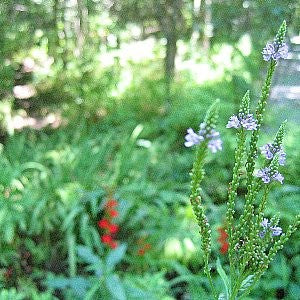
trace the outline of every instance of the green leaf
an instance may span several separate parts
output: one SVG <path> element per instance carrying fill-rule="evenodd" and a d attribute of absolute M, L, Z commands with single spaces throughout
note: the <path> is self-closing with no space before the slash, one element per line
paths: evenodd
<path fill-rule="evenodd" d="M 126 244 L 122 244 L 115 249 L 111 251 L 110 252 L 106 258 L 106 266 L 108 271 L 112 271 L 114 268 L 122 259 L 123 258 L 127 248 L 127 246 Z"/>
<path fill-rule="evenodd" d="M 239 292 L 243 292 L 244 291 L 253 283 L 253 279 L 254 275 L 251 275 L 247 276 L 247 278 L 243 280 L 242 284 L 241 282 L 241 288 L 240 286 Z"/>
<path fill-rule="evenodd" d="M 106 279 L 106 285 L 107 287 L 114 299 L 121 300 L 126 300 L 126 296 L 124 288 L 118 276 L 119 275 L 114 274 L 113 275 L 109 275 Z"/>
<path fill-rule="evenodd" d="M 13 240 L 14 236 L 14 224 L 12 223 L 8 223 L 6 228 L 4 232 L 4 238 L 5 242 L 9 243 Z"/>
<path fill-rule="evenodd" d="M 85 246 L 79 245 L 81 246 L 77 246 L 77 252 L 80 257 L 81 257 L 84 262 L 91 264 L 100 264 L 101 262 L 99 257 L 93 253 L 91 249 Z"/>
<path fill-rule="evenodd" d="M 226 299 L 230 299 L 229 298 L 230 282 L 227 275 L 226 274 L 223 268 L 222 267 L 219 257 L 217 260 L 217 271 L 221 278 L 224 284 L 225 288 L 226 295 Z"/>
<path fill-rule="evenodd" d="M 82 299 L 85 295 L 87 291 L 88 287 L 89 289 L 90 284 L 88 280 L 82 277 L 75 277 L 70 279 L 70 286 L 74 292 L 78 297 Z"/>
<path fill-rule="evenodd" d="M 48 288 L 58 289 L 62 289 L 66 288 L 69 284 L 69 279 L 67 278 L 61 277 L 54 277 L 56 278 L 47 279 L 46 282 L 45 282 Z"/>
<path fill-rule="evenodd" d="M 219 300 L 225 300 L 226 299 L 224 293 L 220 293 L 222 294 L 219 294 L 218 299 Z"/>
<path fill-rule="evenodd" d="M 89 265 L 86 269 L 87 271 L 91 271 L 95 272 L 96 276 L 100 277 L 103 273 L 103 269 L 104 269 L 102 260 L 95 254 L 93 253 L 91 249 L 85 246 L 78 246 L 77 248 L 77 252 L 84 262 L 88 263 Z"/>

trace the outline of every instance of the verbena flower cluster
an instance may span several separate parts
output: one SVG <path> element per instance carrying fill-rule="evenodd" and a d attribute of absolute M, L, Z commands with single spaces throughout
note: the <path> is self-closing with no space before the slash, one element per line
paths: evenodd
<path fill-rule="evenodd" d="M 273 42 L 267 44 L 263 51 L 263 59 L 270 62 L 266 79 L 262 89 L 262 93 L 255 110 L 255 115 L 250 113 L 250 96 L 248 90 L 242 99 L 238 113 L 230 117 L 226 127 L 236 129 L 237 145 L 235 151 L 235 161 L 233 169 L 232 180 L 229 185 L 225 228 L 220 226 L 218 242 L 221 246 L 220 250 L 221 254 L 228 254 L 230 268 L 228 276 L 218 259 L 216 268 L 225 285 L 225 292 L 220 293 L 219 287 L 213 283 L 209 265 L 212 240 L 210 225 L 205 213 L 200 185 L 205 176 L 204 166 L 208 148 L 213 154 L 222 149 L 222 144 L 219 133 L 215 129 L 218 118 L 218 100 L 211 106 L 206 115 L 204 122 L 200 124 L 200 130 L 196 133 L 193 129 L 189 128 L 185 137 L 185 147 L 196 146 L 196 155 L 191 174 L 191 186 L 190 201 L 198 224 L 202 242 L 201 247 L 204 254 L 204 271 L 211 287 L 214 299 L 221 299 L 234 300 L 247 295 L 268 267 L 277 252 L 300 225 L 300 215 L 297 216 L 293 224 L 284 231 L 279 225 L 279 217 L 265 218 L 265 211 L 268 204 L 269 193 L 273 183 L 283 183 L 284 177 L 279 171 L 280 167 L 285 165 L 286 157 L 282 144 L 285 132 L 286 121 L 282 123 L 273 141 L 259 148 L 258 143 L 260 131 L 262 126 L 272 79 L 278 60 L 287 57 L 287 47 L 284 41 L 287 23 L 283 22 Z M 242 212 L 236 211 L 236 202 L 240 201 L 239 188 L 245 181 L 246 189 Z M 255 172 L 259 149 L 265 159 L 261 167 Z"/>
<path fill-rule="evenodd" d="M 270 167 L 266 167 L 259 170 L 258 170 L 255 176 L 261 178 L 264 183 L 267 184 L 271 182 L 272 181 L 277 181 L 281 183 L 282 185 L 284 179 L 283 175 L 276 170 L 272 170 Z"/>
<path fill-rule="evenodd" d="M 236 115 L 231 116 L 228 122 L 226 127 L 229 128 L 237 128 L 235 129 L 243 128 L 247 130 L 256 130 L 257 128 L 257 122 L 254 118 L 252 114 L 248 114 L 240 113 L 236 116 Z"/>
<path fill-rule="evenodd" d="M 279 163 L 281 166 L 285 165 L 286 158 L 286 154 L 284 151 L 282 146 L 279 147 L 271 143 L 267 143 L 267 144 L 261 147 L 260 148 L 261 152 L 265 157 L 265 158 L 269 160 L 273 159 L 276 154 L 277 153 L 278 153 Z"/>
<path fill-rule="evenodd" d="M 220 134 L 212 128 L 211 128 L 204 122 L 200 124 L 200 129 L 197 135 L 192 128 L 187 129 L 187 134 L 185 137 L 186 142 L 185 143 L 185 147 L 189 147 L 200 144 L 202 142 L 207 141 L 208 143 L 208 147 L 212 153 L 216 153 L 218 151 L 222 150 L 222 142 L 220 138 Z"/>
<path fill-rule="evenodd" d="M 272 59 L 276 61 L 280 59 L 281 58 L 286 59 L 288 55 L 288 47 L 286 43 L 282 43 L 275 41 L 273 42 L 268 42 L 262 52 L 264 61 L 268 61 Z"/>

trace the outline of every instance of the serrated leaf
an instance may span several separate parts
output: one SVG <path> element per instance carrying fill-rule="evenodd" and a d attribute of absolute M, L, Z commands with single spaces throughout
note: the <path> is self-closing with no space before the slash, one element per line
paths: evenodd
<path fill-rule="evenodd" d="M 124 288 L 118 276 L 119 275 L 114 274 L 113 275 L 109 275 L 106 279 L 106 285 L 108 289 L 113 297 L 113 299 L 120 300 L 126 300 L 126 296 Z"/>
<path fill-rule="evenodd" d="M 221 263 L 219 257 L 217 260 L 217 271 L 221 278 L 224 284 L 225 288 L 226 295 L 226 299 L 230 299 L 229 298 L 230 282 L 229 279 L 224 270 L 222 267 Z"/>
<path fill-rule="evenodd" d="M 115 249 L 111 251 L 110 252 L 106 258 L 106 266 L 108 271 L 112 271 L 117 264 L 121 261 L 125 254 L 127 247 L 127 245 L 126 244 L 122 244 Z"/>

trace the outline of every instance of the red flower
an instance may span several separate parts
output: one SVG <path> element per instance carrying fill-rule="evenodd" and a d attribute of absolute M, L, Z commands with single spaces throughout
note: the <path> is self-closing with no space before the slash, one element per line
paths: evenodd
<path fill-rule="evenodd" d="M 223 227 L 219 227 L 218 230 L 218 231 L 220 235 L 218 239 L 218 243 L 219 242 L 221 247 L 220 248 L 220 253 L 224 254 L 227 253 L 229 247 L 229 243 L 227 241 L 228 235 L 224 229 Z"/>
<path fill-rule="evenodd" d="M 13 269 L 10 267 L 5 271 L 4 275 L 7 280 L 11 277 L 13 273 Z"/>
<path fill-rule="evenodd" d="M 118 216 L 119 215 L 118 211 L 114 210 L 109 210 L 108 212 L 111 217 L 113 218 Z"/>
<path fill-rule="evenodd" d="M 111 236 L 107 234 L 106 234 L 102 236 L 101 237 L 101 241 L 106 244 L 109 244 L 113 241 Z"/>
<path fill-rule="evenodd" d="M 144 249 L 147 250 L 151 249 L 151 244 L 147 243 L 144 245 Z"/>
<path fill-rule="evenodd" d="M 218 241 L 222 243 L 223 242 L 225 242 L 228 237 L 228 235 L 224 229 L 225 228 L 220 227 L 217 229 L 220 235 L 218 239 Z"/>
<path fill-rule="evenodd" d="M 118 232 L 119 228 L 120 227 L 116 224 L 110 224 L 108 227 L 109 232 L 112 234 L 114 234 Z"/>
<path fill-rule="evenodd" d="M 106 206 L 108 208 L 113 208 L 117 206 L 118 204 L 118 203 L 115 199 L 111 199 L 107 201 Z"/>
<path fill-rule="evenodd" d="M 226 254 L 227 252 L 229 247 L 229 243 L 228 242 L 224 242 L 221 246 L 220 250 L 221 254 Z"/>
<path fill-rule="evenodd" d="M 140 248 L 140 250 L 139 248 L 137 253 L 139 256 L 143 256 L 145 253 L 146 252 L 144 248 Z"/>
<path fill-rule="evenodd" d="M 117 242 L 113 240 L 113 241 L 110 242 L 109 245 L 111 249 L 113 249 L 117 248 L 118 244 Z"/>
<path fill-rule="evenodd" d="M 104 218 L 105 219 L 102 219 L 98 221 L 98 226 L 101 228 L 106 229 L 104 228 L 109 228 L 110 224 L 109 220 L 108 220 Z"/>

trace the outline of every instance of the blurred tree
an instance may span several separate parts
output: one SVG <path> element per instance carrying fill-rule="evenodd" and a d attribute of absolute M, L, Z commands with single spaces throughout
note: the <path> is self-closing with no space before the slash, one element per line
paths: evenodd
<path fill-rule="evenodd" d="M 250 1 L 246 0 L 236 0 L 232 1 L 214 0 L 212 3 L 212 21 L 214 28 L 214 42 L 236 43 L 240 38 L 240 37 L 246 33 L 250 34 L 253 45 L 260 48 L 262 43 L 263 43 L 276 33 L 276 29 L 283 19 L 285 19 L 289 25 L 289 30 L 293 30 L 292 26 L 295 26 L 294 22 L 296 7 L 299 6 L 299 1 L 284 0 L 280 1 L 274 0 L 265 1 L 257 0 Z"/>
<path fill-rule="evenodd" d="M 137 24 L 143 28 L 144 38 L 152 34 L 162 37 L 166 39 L 165 70 L 166 85 L 167 89 L 166 93 L 168 101 L 170 97 L 170 87 L 174 76 L 175 68 L 175 60 L 177 49 L 177 42 L 186 32 L 186 24 L 182 13 L 182 9 L 184 4 L 184 0 L 158 0 L 160 1 L 132 0 L 125 1 L 119 0 L 115 0 L 110 8 L 110 11 L 113 16 L 117 17 L 117 22 L 124 26 L 128 23 L 133 23 Z"/>

